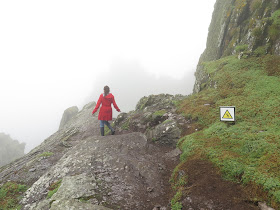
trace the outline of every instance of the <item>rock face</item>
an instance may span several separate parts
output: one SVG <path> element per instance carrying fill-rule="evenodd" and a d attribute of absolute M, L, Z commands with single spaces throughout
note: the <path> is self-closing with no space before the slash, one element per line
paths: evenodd
<path fill-rule="evenodd" d="M 158 204 L 166 208 L 169 204 L 169 194 L 171 190 L 168 182 L 173 168 L 178 162 L 180 151 L 174 149 L 175 139 L 179 138 L 180 130 L 173 122 L 174 118 L 183 120 L 182 116 L 174 114 L 174 100 L 180 100 L 182 96 L 161 95 L 142 98 L 137 106 L 137 110 L 127 114 L 123 113 L 117 118 L 115 122 L 118 135 L 99 136 L 99 124 L 96 116 L 90 115 L 96 103 L 89 103 L 79 112 L 74 115 L 63 127 L 22 158 L 0 169 L 0 186 L 8 181 L 25 184 L 29 187 L 23 196 L 20 202 L 24 210 L 34 209 L 38 210 L 51 209 L 98 209 L 102 210 L 111 209 L 151 209 Z M 157 137 L 157 141 L 167 143 L 168 146 L 163 147 L 149 140 L 145 134 L 148 127 L 144 122 L 150 123 L 149 127 L 156 130 L 168 132 L 174 129 L 170 134 L 171 140 L 161 134 L 150 134 Z M 128 120 L 128 116 L 131 121 L 131 129 L 121 131 L 121 125 Z M 165 123 L 169 129 L 158 127 L 167 119 L 171 121 Z M 140 127 L 136 126 L 140 123 Z"/>
<path fill-rule="evenodd" d="M 20 143 L 16 140 L 13 140 L 10 136 L 3 133 L 0 133 L 0 167 L 14 160 L 23 156 L 24 155 L 25 143 Z"/>
<path fill-rule="evenodd" d="M 203 70 L 203 62 L 216 60 L 222 57 L 231 55 L 240 54 L 240 58 L 243 56 L 258 56 L 266 54 L 273 54 L 280 55 L 280 8 L 280 0 L 217 0 L 210 25 L 206 48 L 200 59 L 195 75 L 196 75 L 196 80 L 193 92 L 196 93 L 203 89 L 203 84 L 210 78 Z"/>
<path fill-rule="evenodd" d="M 69 123 L 70 119 L 74 117 L 78 112 L 79 111 L 77 106 L 72 106 L 74 107 L 71 107 L 65 110 L 62 117 L 60 124 L 59 129 L 62 129 L 67 123 L 68 121 Z"/>
<path fill-rule="evenodd" d="M 146 134 L 148 140 L 156 142 L 156 143 L 174 146 L 176 145 L 177 141 L 181 136 L 181 126 L 186 124 L 187 122 L 184 117 L 176 113 L 176 103 L 181 100 L 182 100 L 187 96 L 177 95 L 176 96 L 165 94 L 158 95 L 150 95 L 150 96 L 141 98 L 137 105 L 135 110 L 128 113 L 122 113 L 114 122 L 115 127 L 118 132 L 124 132 L 130 130 L 137 132 L 141 132 Z"/>

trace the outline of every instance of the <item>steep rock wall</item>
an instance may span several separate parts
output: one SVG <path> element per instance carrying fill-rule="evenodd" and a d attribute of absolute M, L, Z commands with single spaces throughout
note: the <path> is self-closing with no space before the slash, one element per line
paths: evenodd
<path fill-rule="evenodd" d="M 203 89 L 203 84 L 209 80 L 209 76 L 203 70 L 203 62 L 216 60 L 229 55 L 239 55 L 240 59 L 243 56 L 259 56 L 269 54 L 280 55 L 280 0 L 217 0 L 215 6 L 209 31 L 206 48 L 200 58 L 195 75 L 196 75 L 196 80 L 193 92 L 196 93 Z"/>

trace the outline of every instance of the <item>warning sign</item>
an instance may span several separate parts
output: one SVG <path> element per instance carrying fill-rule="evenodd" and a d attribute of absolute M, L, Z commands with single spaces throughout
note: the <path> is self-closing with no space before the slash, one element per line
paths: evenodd
<path fill-rule="evenodd" d="M 220 109 L 220 120 L 223 121 L 235 121 L 235 107 L 233 106 L 221 106 Z"/>
<path fill-rule="evenodd" d="M 227 110 L 224 115 L 223 118 L 224 119 L 233 119 L 231 115 L 228 110 Z"/>

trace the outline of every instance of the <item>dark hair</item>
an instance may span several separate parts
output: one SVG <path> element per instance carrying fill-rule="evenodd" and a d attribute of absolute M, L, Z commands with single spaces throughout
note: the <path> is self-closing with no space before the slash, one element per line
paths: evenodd
<path fill-rule="evenodd" d="M 110 90 L 111 89 L 107 86 L 105 86 L 104 89 L 104 95 L 107 96 L 109 94 Z"/>

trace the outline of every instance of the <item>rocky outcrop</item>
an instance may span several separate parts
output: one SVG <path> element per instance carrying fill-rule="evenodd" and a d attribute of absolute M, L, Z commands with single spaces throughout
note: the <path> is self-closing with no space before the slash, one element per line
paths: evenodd
<path fill-rule="evenodd" d="M 11 162 L 12 161 L 23 156 L 24 154 L 25 147 L 25 143 L 20 143 L 16 140 L 12 139 L 10 136 L 3 133 L 0 133 L 0 167 Z"/>
<path fill-rule="evenodd" d="M 62 117 L 60 124 L 59 129 L 62 129 L 78 112 L 79 111 L 77 106 L 72 106 L 74 107 L 71 107 L 65 110 Z"/>
<path fill-rule="evenodd" d="M 119 133 L 120 132 L 132 131 L 145 133 L 148 139 L 149 140 L 161 144 L 163 144 L 175 146 L 178 140 L 181 136 L 182 126 L 188 123 L 184 117 L 176 112 L 176 105 L 179 101 L 184 99 L 187 96 L 177 95 L 176 96 L 165 94 L 158 95 L 150 95 L 150 96 L 141 98 L 139 102 L 137 103 L 135 111 L 132 111 L 128 113 L 123 113 L 114 121 L 114 125 Z"/>
<path fill-rule="evenodd" d="M 74 116 L 59 130 L 22 158 L 0 169 L 0 186 L 9 181 L 25 184 L 28 188 L 20 202 L 22 209 L 42 210 L 47 209 L 110 209 L 152 209 L 160 204 L 163 209 L 169 205 L 169 196 L 170 186 L 168 181 L 174 167 L 178 162 L 180 151 L 173 146 L 180 135 L 180 131 L 174 120 L 180 119 L 184 121 L 183 117 L 175 113 L 176 100 L 180 100 L 184 96 L 164 95 L 144 97 L 138 104 L 136 110 L 129 113 L 122 113 L 115 121 L 120 127 L 116 126 L 117 130 L 116 135 L 109 135 L 102 138 L 99 134 L 99 124 L 96 116 L 90 115 L 95 106 L 94 102 L 88 104 Z M 150 136 L 156 136 L 158 142 L 165 142 L 170 146 L 164 147 L 149 140 L 145 134 L 148 128 L 159 130 Z M 127 119 L 131 120 L 127 131 L 122 128 Z M 165 131 L 172 138 L 162 135 Z"/>
<path fill-rule="evenodd" d="M 226 1 L 222 0 L 217 0 L 210 25 L 206 48 L 200 59 L 195 76 L 196 74 L 196 80 L 193 92 L 196 93 L 200 91 L 204 88 L 205 80 L 209 79 L 207 74 L 203 70 L 203 62 L 211 61 L 219 59 L 222 57 L 232 55 L 239 55 L 239 59 L 243 56 L 259 56 L 267 54 L 271 54 L 280 55 L 280 9 L 280 0 L 230 0 Z"/>

